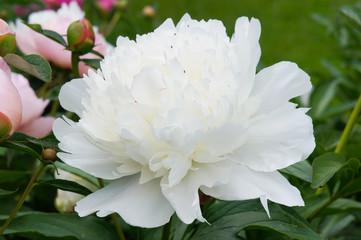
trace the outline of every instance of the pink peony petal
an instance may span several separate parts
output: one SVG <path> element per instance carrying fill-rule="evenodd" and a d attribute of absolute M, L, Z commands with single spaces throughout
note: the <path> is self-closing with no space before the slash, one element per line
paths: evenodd
<path fill-rule="evenodd" d="M 50 117 L 40 117 L 21 127 L 18 131 L 26 134 L 33 137 L 38 138 L 42 138 L 48 135 L 52 130 L 52 125 L 55 119 L 56 118 Z"/>

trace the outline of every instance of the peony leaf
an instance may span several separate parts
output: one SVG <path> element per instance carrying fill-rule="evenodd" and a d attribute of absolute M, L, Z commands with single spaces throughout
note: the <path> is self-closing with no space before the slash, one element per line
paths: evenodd
<path fill-rule="evenodd" d="M 99 187 L 97 178 L 94 177 L 88 174 L 77 168 L 73 167 L 61 162 L 57 161 L 58 162 L 55 162 L 56 167 L 60 169 L 64 170 L 75 175 L 84 179 L 96 186 Z"/>
<path fill-rule="evenodd" d="M 286 168 L 279 170 L 280 172 L 295 176 L 307 182 L 311 182 L 312 168 L 310 164 L 306 161 L 301 161 Z"/>
<path fill-rule="evenodd" d="M 345 162 L 345 157 L 339 154 L 330 152 L 325 154 L 314 159 L 312 166 L 312 180 L 311 187 L 313 188 L 317 188 L 324 184 L 329 180 L 330 180 L 333 175 L 342 168 Z"/>
<path fill-rule="evenodd" d="M 19 234 L 24 235 L 37 236 L 36 239 L 52 238 L 63 239 L 73 239 L 84 240 L 95 239 L 110 240 L 117 239 L 117 235 L 113 227 L 100 218 L 92 217 L 81 218 L 74 214 L 43 213 L 37 212 L 28 212 L 19 214 L 19 216 L 15 217 L 3 234 Z M 3 218 L 1 216 L 0 226 L 5 221 L 7 216 Z"/>
<path fill-rule="evenodd" d="M 0 198 L 3 197 L 5 197 L 14 193 L 18 190 L 18 189 L 11 191 L 0 189 Z"/>
<path fill-rule="evenodd" d="M 52 186 L 62 190 L 77 193 L 86 196 L 92 193 L 89 189 L 75 182 L 61 179 L 52 179 L 54 180 L 50 180 L 43 182 L 38 182 L 38 184 Z"/>
<path fill-rule="evenodd" d="M 18 69 L 42 80 L 46 82 L 50 82 L 51 78 L 52 72 L 51 68 L 49 64 L 45 59 L 38 55 L 32 54 L 33 55 L 28 55 L 21 57 L 15 54 L 7 54 L 4 58 L 4 59 L 7 63 L 8 64 Z"/>
<path fill-rule="evenodd" d="M 339 9 L 339 10 L 349 21 L 357 25 L 357 27 L 361 28 L 361 12 L 359 7 L 357 6 L 344 6 Z"/>
<path fill-rule="evenodd" d="M 286 235 L 294 239 L 315 240 L 322 239 L 312 229 L 305 220 L 298 215 L 293 209 L 269 202 L 269 209 L 271 218 L 268 217 L 259 200 L 249 200 L 245 201 L 235 201 L 229 202 L 223 201 L 217 202 L 209 207 L 205 212 L 204 216 L 210 224 L 202 223 L 190 239 L 194 240 L 225 239 L 237 239 L 237 234 L 243 229 L 251 227 L 253 229 L 258 228 L 272 230 Z"/>
<path fill-rule="evenodd" d="M 41 25 L 39 24 L 35 24 L 23 23 L 35 31 L 57 42 L 65 47 L 67 47 L 67 44 L 62 36 L 56 32 L 50 30 L 46 30 L 42 29 Z"/>
<path fill-rule="evenodd" d="M 100 67 L 100 61 L 103 59 L 81 59 L 81 61 L 85 63 L 89 66 L 95 69 L 99 69 Z"/>
<path fill-rule="evenodd" d="M 0 170 L 0 183 L 11 181 L 19 179 L 26 177 L 26 176 L 31 174 L 31 172 L 23 171 L 5 170 Z"/>

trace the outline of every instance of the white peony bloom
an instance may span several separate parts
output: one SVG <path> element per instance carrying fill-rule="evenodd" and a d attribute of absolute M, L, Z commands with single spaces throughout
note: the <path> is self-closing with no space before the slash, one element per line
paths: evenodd
<path fill-rule="evenodd" d="M 184 223 L 190 224 L 196 219 L 204 223 L 200 207 L 198 191 L 222 200 L 242 200 L 260 198 L 267 212 L 267 200 L 289 206 L 300 206 L 304 204 L 298 189 L 294 187 L 277 171 L 307 158 L 315 146 L 311 118 L 305 114 L 308 109 L 298 108 L 288 100 L 311 90 L 311 84 L 308 75 L 291 62 L 281 62 L 256 73 L 256 66 L 260 57 L 259 39 L 261 30 L 259 20 L 242 17 L 237 20 L 234 34 L 230 40 L 221 21 L 195 21 L 187 13 L 175 27 L 170 18 L 152 33 L 140 36 L 134 41 L 119 36 L 116 48 L 102 61 L 101 68 L 97 73 L 89 71 L 89 76 L 73 80 L 62 87 L 59 98 L 62 106 L 81 117 L 78 123 L 65 118 L 56 120 L 52 129 L 60 142 L 59 146 L 64 152 L 57 155 L 65 162 L 99 178 L 114 180 L 111 184 L 79 201 L 75 209 L 81 217 L 96 212 L 101 218 L 116 211 L 128 224 L 143 227 L 156 227 L 167 223 L 174 211 Z"/>

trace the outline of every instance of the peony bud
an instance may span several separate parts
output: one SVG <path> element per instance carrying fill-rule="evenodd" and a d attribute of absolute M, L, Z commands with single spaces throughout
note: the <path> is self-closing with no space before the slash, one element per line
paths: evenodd
<path fill-rule="evenodd" d="M 14 53 L 16 50 L 16 41 L 15 36 L 12 32 L 11 29 L 7 23 L 1 19 L 0 20 L 0 55 L 3 56 L 4 56 L 9 53 Z"/>
<path fill-rule="evenodd" d="M 50 148 L 43 150 L 42 153 L 42 160 L 48 162 L 55 162 L 56 158 L 56 151 L 54 149 Z"/>
<path fill-rule="evenodd" d="M 152 6 L 148 5 L 147 5 L 143 8 L 142 12 L 143 16 L 149 18 L 154 18 L 156 14 L 155 10 Z"/>
<path fill-rule="evenodd" d="M 90 52 L 94 46 L 95 39 L 95 35 L 91 23 L 86 18 L 82 18 L 84 19 L 78 20 L 70 24 L 67 31 L 67 35 L 68 45 L 71 51 L 76 52 L 80 54 L 84 54 Z"/>
<path fill-rule="evenodd" d="M 0 112 L 0 141 L 2 140 L 8 136 L 11 130 L 12 126 L 10 119 L 4 114 Z"/>
<path fill-rule="evenodd" d="M 122 11 L 126 11 L 129 7 L 130 3 L 129 4 L 129 0 L 118 0 L 115 4 L 116 8 Z"/>

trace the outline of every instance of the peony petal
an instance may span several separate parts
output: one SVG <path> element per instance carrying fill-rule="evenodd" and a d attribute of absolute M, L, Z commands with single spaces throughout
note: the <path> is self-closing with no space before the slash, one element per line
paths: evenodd
<path fill-rule="evenodd" d="M 256 75 L 256 79 L 254 85 L 251 95 L 254 96 L 258 96 L 263 99 L 267 99 L 267 101 L 263 101 L 259 112 L 266 113 L 273 110 L 282 104 L 295 97 L 299 96 L 308 92 L 312 87 L 309 76 L 305 72 L 298 68 L 297 64 L 289 62 L 280 62 L 262 70 Z"/>
<path fill-rule="evenodd" d="M 265 171 L 270 172 L 287 167 L 295 163 L 306 159 L 312 152 L 315 146 L 315 142 L 313 132 L 312 121 L 310 117 L 306 115 L 304 109 L 296 109 L 294 104 L 288 103 L 283 105 L 261 118 L 254 122 L 247 132 L 248 138 L 246 142 L 239 148 L 232 153 L 226 155 L 226 157 L 234 161 L 245 165 L 257 171 Z"/>
<path fill-rule="evenodd" d="M 19 93 L 14 85 L 11 80 L 11 74 L 10 69 L 4 60 L 0 56 L 0 111 L 10 119 L 12 126 L 9 135 L 13 134 L 20 125 L 22 117 L 22 107 Z"/>
<path fill-rule="evenodd" d="M 163 178 L 161 184 L 162 191 L 164 195 L 168 200 L 176 211 L 177 215 L 184 223 L 189 224 L 193 222 L 196 219 L 202 222 L 207 221 L 203 218 L 200 207 L 198 191 L 201 186 L 213 187 L 219 184 L 223 184 L 228 181 L 230 168 L 226 168 L 221 165 L 217 164 L 195 164 L 194 169 L 189 171 L 187 176 L 183 178 L 181 182 L 173 187 L 169 185 L 166 178 Z"/>
<path fill-rule="evenodd" d="M 82 79 L 73 79 L 73 80 L 63 85 L 60 91 L 59 96 L 59 100 L 63 108 L 69 111 L 74 112 L 80 117 L 82 116 L 82 112 L 84 108 L 83 103 L 82 105 L 83 98 L 87 98 L 88 97 L 88 93 L 86 92 L 87 86 L 86 82 Z"/>
<path fill-rule="evenodd" d="M 143 184 L 139 184 L 139 174 L 131 176 L 125 177 L 113 182 L 104 188 L 90 195 L 78 202 L 75 211 L 79 213 L 80 216 L 85 216 L 97 211 L 97 215 L 102 217 L 114 212 L 118 213 L 127 223 L 136 226 L 149 228 L 158 227 L 167 223 L 174 212 L 172 207 L 162 193 L 159 185 L 161 180 L 155 179 Z"/>
<path fill-rule="evenodd" d="M 122 158 L 113 156 L 111 153 L 105 151 L 88 141 L 88 140 L 77 127 L 75 123 L 69 120 L 65 121 L 59 118 L 55 120 L 53 127 L 53 131 L 55 135 L 61 142 L 58 147 L 67 153 L 58 153 L 58 157 L 71 166 L 76 167 L 94 176 L 106 179 L 115 179 L 129 174 L 125 173 L 120 173 L 117 169 L 121 164 L 120 159 Z"/>
<path fill-rule="evenodd" d="M 49 135 L 52 130 L 52 125 L 55 119 L 54 117 L 40 117 L 32 121 L 23 126 L 23 124 L 18 130 L 18 131 L 33 137 L 38 138 L 42 138 L 48 135 Z"/>
<path fill-rule="evenodd" d="M 11 79 L 18 91 L 19 92 L 22 104 L 22 117 L 21 128 L 22 128 L 28 125 L 33 121 L 41 116 L 49 102 L 49 100 L 43 100 L 38 98 L 33 90 L 30 85 L 29 82 L 23 75 L 15 73 L 11 73 Z"/>

